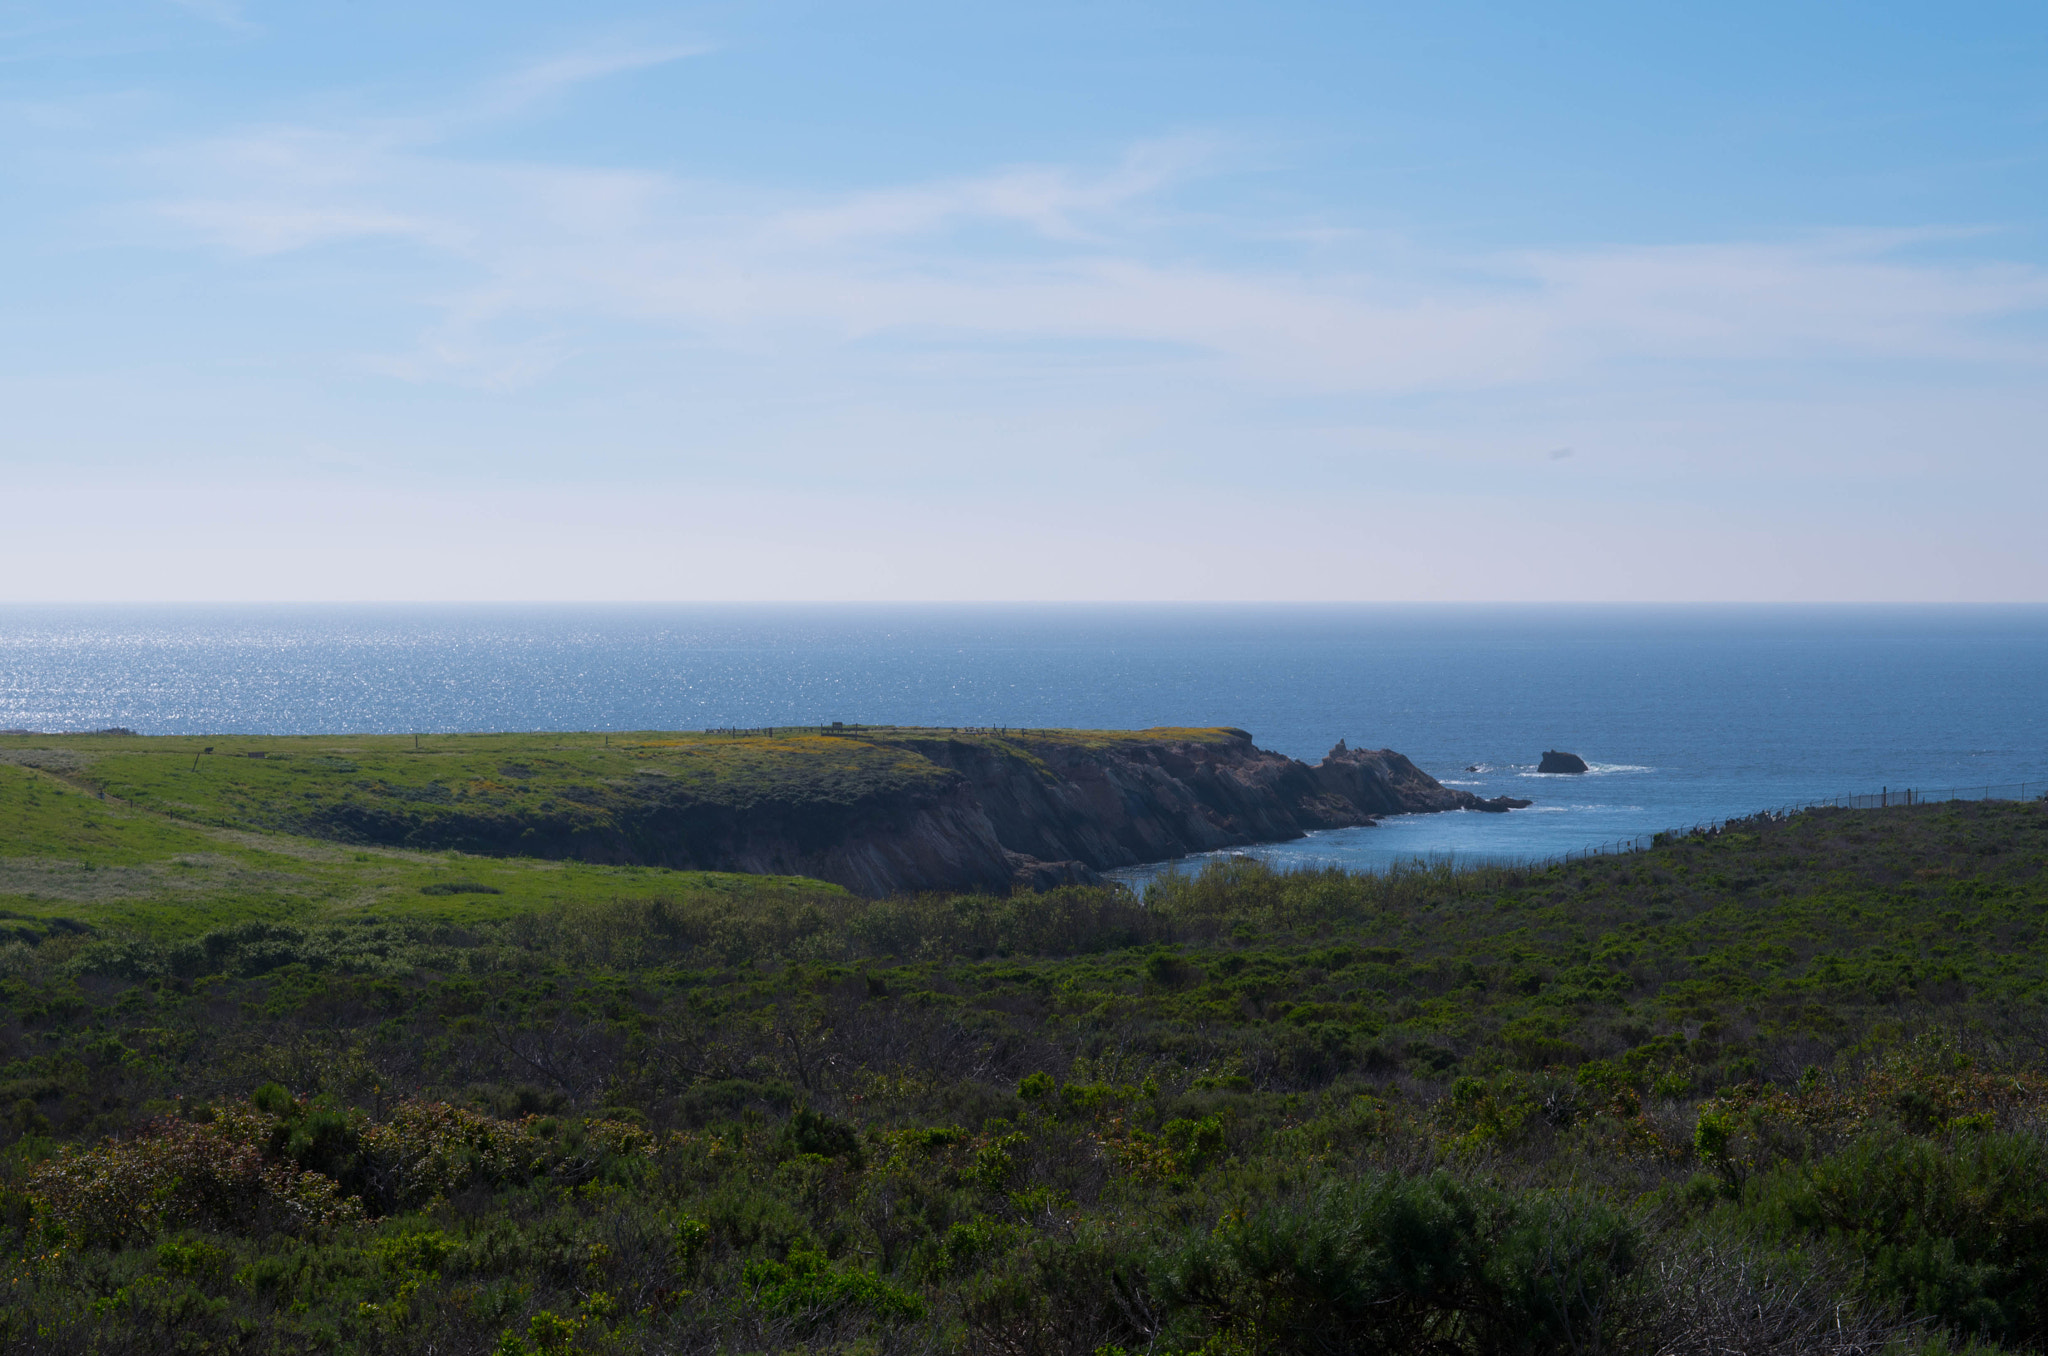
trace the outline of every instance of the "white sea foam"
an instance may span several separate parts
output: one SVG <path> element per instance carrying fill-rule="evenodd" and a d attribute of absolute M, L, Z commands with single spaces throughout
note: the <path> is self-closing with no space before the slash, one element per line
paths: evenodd
<path fill-rule="evenodd" d="M 1520 777 L 1556 780 L 1570 780 L 1592 776 L 1649 773 L 1656 772 L 1658 768 L 1642 765 L 1589 763 L 1587 773 L 1547 773 L 1530 769 L 1518 771 Z"/>
<path fill-rule="evenodd" d="M 1642 813 L 1645 807 L 1638 805 L 1620 805 L 1609 803 L 1577 803 L 1559 804 L 1551 803 L 1536 805 L 1514 813 L 1522 814 L 1545 813 Z"/>

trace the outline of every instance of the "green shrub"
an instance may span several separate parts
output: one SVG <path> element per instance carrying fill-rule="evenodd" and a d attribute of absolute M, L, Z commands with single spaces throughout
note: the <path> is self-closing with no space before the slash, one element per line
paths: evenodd
<path fill-rule="evenodd" d="M 283 1117 L 295 1110 L 297 1103 L 288 1090 L 278 1083 L 271 1082 L 258 1087 L 250 1096 L 249 1100 L 256 1108 L 272 1116 Z"/>
<path fill-rule="evenodd" d="M 1236 1338 L 1252 1349 L 1285 1353 L 1342 1350 L 1424 1351 L 1437 1348 L 1459 1328 L 1464 1301 L 1477 1269 L 1483 1206 L 1471 1191 L 1445 1176 L 1409 1179 L 1391 1175 L 1349 1186 L 1329 1186 L 1305 1202 L 1268 1208 L 1230 1222 L 1164 1260 L 1160 1287 L 1173 1303 L 1198 1311 L 1213 1329 Z"/>
<path fill-rule="evenodd" d="M 1963 1333 L 2033 1350 L 2048 1347 L 2048 1146 L 2032 1134 L 1964 1133 L 1945 1143 L 1881 1129 L 1806 1167 L 1785 1167 L 1753 1183 L 1749 1212 L 1785 1237 L 1826 1237 L 1845 1245 L 1868 1261 L 1867 1284 L 1876 1296 L 1937 1319 Z"/>
<path fill-rule="evenodd" d="M 926 1308 L 920 1298 L 867 1271 L 834 1269 L 822 1252 L 792 1248 L 786 1261 L 756 1261 L 744 1267 L 742 1281 L 750 1290 L 753 1304 L 767 1312 L 795 1319 L 807 1326 L 817 1326 L 851 1311 L 885 1322 L 922 1319 Z"/>
<path fill-rule="evenodd" d="M 781 1136 L 783 1151 L 791 1155 L 814 1155 L 825 1158 L 843 1157 L 858 1162 L 862 1156 L 858 1131 L 853 1126 L 805 1107 L 797 1107 L 785 1124 Z"/>
<path fill-rule="evenodd" d="M 1487 1352 L 1574 1352 L 1599 1346 L 1624 1282 L 1636 1269 L 1640 1245 L 1639 1229 L 1608 1205 L 1582 1195 L 1532 1194 L 1514 1202 L 1509 1220 L 1487 1247 L 1471 1321 L 1476 1350 Z"/>
<path fill-rule="evenodd" d="M 344 1196 L 332 1180 L 285 1164 L 267 1163 L 257 1145 L 235 1135 L 233 1125 L 204 1125 L 172 1120 L 155 1123 L 134 1139 L 108 1142 L 82 1151 L 66 1147 L 29 1171 L 29 1193 L 40 1207 L 84 1242 L 112 1245 L 190 1223 L 238 1231 L 255 1231 L 267 1227 L 309 1229 L 362 1218 L 361 1204 Z"/>
<path fill-rule="evenodd" d="M 1598 1340 L 1611 1298 L 1635 1265 L 1637 1230 L 1613 1210 L 1589 1199 L 1541 1195 L 1516 1198 L 1465 1185 L 1441 1173 L 1425 1177 L 1380 1176 L 1366 1181 L 1327 1185 L 1306 1200 L 1226 1221 L 1208 1236 L 1160 1260 L 1160 1288 L 1170 1302 L 1199 1313 L 1209 1328 L 1250 1350 L 1297 1354 L 1347 1350 L 1521 1352 L 1568 1352 Z"/>
<path fill-rule="evenodd" d="M 157 1246 L 156 1255 L 158 1266 L 166 1274 L 190 1277 L 200 1277 L 218 1274 L 225 1270 L 230 1254 L 224 1249 L 199 1238 L 177 1238 L 165 1240 Z"/>
<path fill-rule="evenodd" d="M 439 1229 L 414 1228 L 399 1234 L 378 1239 L 370 1246 L 370 1252 L 385 1269 L 400 1273 L 436 1274 L 456 1249 L 456 1242 Z"/>
<path fill-rule="evenodd" d="M 1199 1119 L 1181 1118 L 1170 1120 L 1162 1127 L 1159 1138 L 1174 1156 L 1178 1172 L 1191 1176 L 1198 1174 L 1221 1155 L 1226 1145 L 1221 1117 L 1209 1114 Z"/>

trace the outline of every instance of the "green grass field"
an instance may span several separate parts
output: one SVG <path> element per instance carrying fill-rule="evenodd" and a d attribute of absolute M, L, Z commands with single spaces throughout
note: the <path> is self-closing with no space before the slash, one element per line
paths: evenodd
<path fill-rule="evenodd" d="M 660 855 L 660 844 L 644 841 L 648 815 L 696 806 L 740 813 L 765 805 L 821 808 L 908 796 L 950 785 L 957 775 L 917 751 L 937 739 L 973 745 L 1042 770 L 1040 753 L 1063 745 L 1088 749 L 1161 740 L 1222 741 L 1237 733 L 1222 730 L 1034 731 L 1015 735 L 889 728 L 830 734 L 794 731 L 743 737 L 667 732 L 602 735 L 480 735 L 305 737 L 0 736 L 0 766 L 24 769 L 106 799 L 106 842 L 153 837 L 145 822 L 292 835 L 367 846 L 460 846 L 493 854 L 640 862 Z M 514 874 L 490 882 L 526 900 L 548 897 L 584 898 L 614 886 L 608 876 Z M 126 866 L 158 865 L 181 854 L 219 852 L 223 839 L 203 836 Z M 68 860 L 65 852 L 18 846 L 10 854 Z M 265 892 L 240 893 L 234 897 L 257 907 Z M 342 901 L 319 886 L 313 894 L 333 907 Z M 206 867 L 165 868 L 170 880 Z"/>
<path fill-rule="evenodd" d="M 255 774 L 242 782 L 213 772 L 185 773 L 210 795 L 180 782 L 179 760 L 189 769 L 191 752 L 170 753 L 146 745 L 125 750 L 0 749 L 0 907 L 18 930 L 83 925 L 97 931 L 175 940 L 245 920 L 310 922 L 347 918 L 416 918 L 457 922 L 506 917 L 536 909 L 632 899 L 749 896 L 763 898 L 837 896 L 840 888 L 818 881 L 352 846 L 246 827 L 265 818 L 260 812 L 240 814 L 232 807 L 295 791 L 293 766 L 340 756 L 304 751 L 295 759 L 239 760 Z"/>

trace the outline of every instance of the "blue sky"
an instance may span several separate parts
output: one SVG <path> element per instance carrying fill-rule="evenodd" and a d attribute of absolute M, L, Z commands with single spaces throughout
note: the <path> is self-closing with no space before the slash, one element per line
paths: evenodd
<path fill-rule="evenodd" d="M 0 599 L 2048 599 L 2048 7 L 2036 5 L 605 4 L 0 0 L 0 484 L 11 501 Z"/>

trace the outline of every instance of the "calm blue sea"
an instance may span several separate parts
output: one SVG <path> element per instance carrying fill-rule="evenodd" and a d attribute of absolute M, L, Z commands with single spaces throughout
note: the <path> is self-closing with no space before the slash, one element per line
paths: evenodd
<path fill-rule="evenodd" d="M 1273 849 L 1276 859 L 1376 867 L 1417 857 L 1538 858 L 1632 835 L 1853 791 L 2048 780 L 2048 607 L 1269 606 L 50 606 L 0 606 L 0 726 L 56 731 L 125 726 L 149 733 L 674 729 L 820 722 L 1107 727 L 1232 724 L 1251 730 L 1261 745 L 1314 761 L 1336 741 L 1398 749 L 1449 783 L 1536 800 L 1528 812 L 1407 817 Z M 1532 765 L 1551 746 L 1581 753 L 1596 770 L 1584 778 L 1538 777 Z"/>

